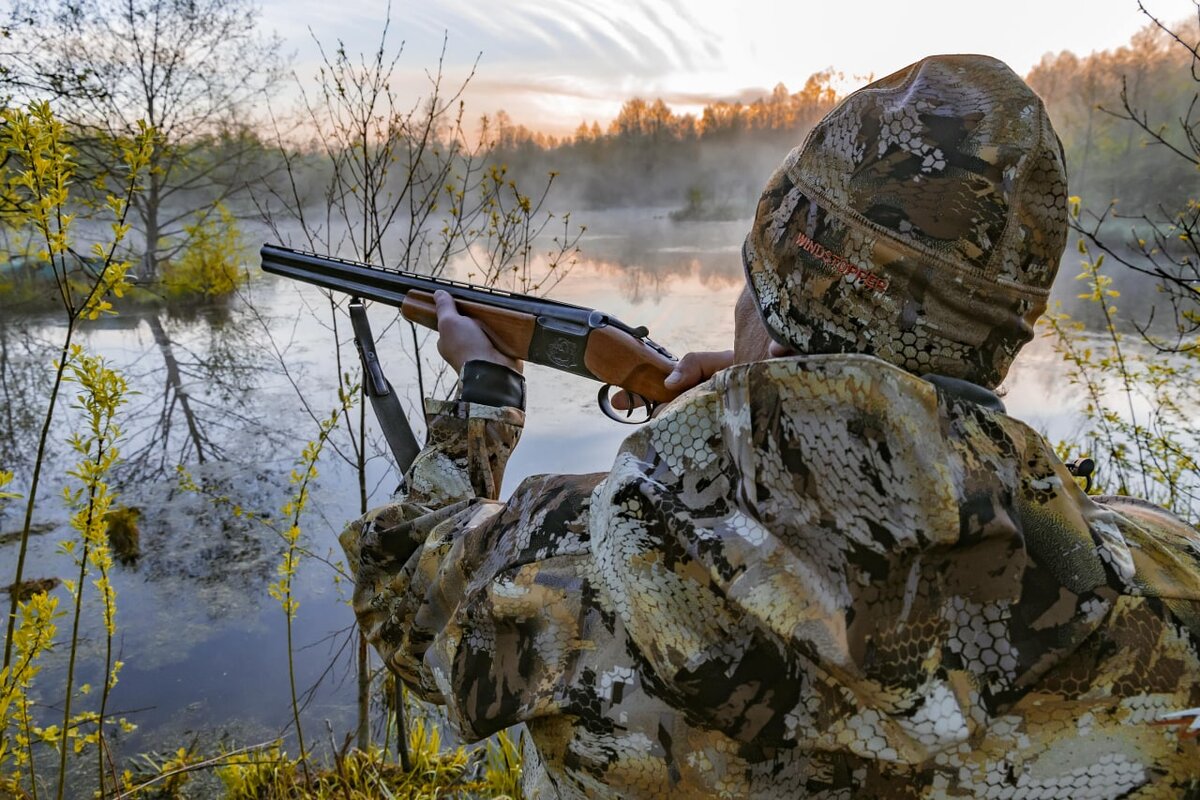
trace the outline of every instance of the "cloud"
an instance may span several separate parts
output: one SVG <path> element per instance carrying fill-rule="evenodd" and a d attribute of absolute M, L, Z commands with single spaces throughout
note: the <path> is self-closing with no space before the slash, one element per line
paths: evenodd
<path fill-rule="evenodd" d="M 506 96 L 521 95 L 549 96 L 594 101 L 614 101 L 623 102 L 636 95 L 648 100 L 662 99 L 668 106 L 701 106 L 722 102 L 747 104 L 769 95 L 771 90 L 760 86 L 746 87 L 729 92 L 694 92 L 665 89 L 659 92 L 652 89 L 631 94 L 600 81 L 587 81 L 571 76 L 531 76 L 526 79 L 491 78 L 484 76 L 474 78 L 472 85 L 477 92 Z"/>
<path fill-rule="evenodd" d="M 410 20 L 429 32 L 451 30 L 455 38 L 485 42 L 485 60 L 505 67 L 512 63 L 535 60 L 545 68 L 547 59 L 561 60 L 561 69 L 579 74 L 623 74 L 654 75 L 695 68 L 697 59 L 716 51 L 719 36 L 692 17 L 681 0 L 623 0 L 601 3 L 574 0 L 510 0 L 501 7 L 476 0 L 444 0 L 415 8 Z"/>

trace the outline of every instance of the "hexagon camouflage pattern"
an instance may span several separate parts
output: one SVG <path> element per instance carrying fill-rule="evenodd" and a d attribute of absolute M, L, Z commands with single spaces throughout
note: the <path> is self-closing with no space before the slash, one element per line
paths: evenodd
<path fill-rule="evenodd" d="M 1200 798 L 1200 740 L 1185 733 L 1200 705 L 1200 533 L 1158 509 L 1124 498 L 1093 499 L 1083 495 L 1045 441 L 1027 426 L 869 356 L 826 354 L 734 366 L 683 396 L 624 443 L 610 475 L 530 477 L 505 504 L 494 500 L 505 462 L 519 435 L 521 412 L 462 403 L 432 406 L 430 445 L 410 470 L 408 496 L 351 524 L 342 539 L 357 580 L 354 603 L 361 627 L 391 667 L 424 699 L 447 704 L 450 720 L 467 740 L 525 721 L 544 765 L 529 775 L 531 794 L 544 797 L 1083 798 Z"/>
<path fill-rule="evenodd" d="M 985 56 L 931 56 L 850 95 L 814 127 L 773 176 L 759 202 L 755 223 L 742 251 L 749 279 L 772 336 L 800 353 L 866 352 L 918 374 L 935 373 L 968 380 L 990 388 L 999 384 L 1018 349 L 1032 337 L 1034 320 L 1043 312 L 1066 237 L 1067 192 L 1063 154 L 1040 98 L 1004 63 Z"/>

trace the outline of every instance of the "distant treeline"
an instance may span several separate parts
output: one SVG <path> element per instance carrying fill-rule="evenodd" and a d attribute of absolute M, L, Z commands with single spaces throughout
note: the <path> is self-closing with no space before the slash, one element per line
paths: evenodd
<path fill-rule="evenodd" d="M 1115 199 L 1126 213 L 1157 207 L 1180 208 L 1197 195 L 1197 170 L 1183 154 L 1193 153 L 1183 131 L 1200 123 L 1200 107 L 1195 107 L 1198 85 L 1193 73 L 1193 52 L 1153 24 L 1135 34 L 1127 46 L 1082 57 L 1069 52 L 1047 54 L 1026 79 L 1044 99 L 1067 155 L 1071 193 L 1082 197 L 1087 207 L 1098 208 Z M 1188 24 L 1171 26 L 1184 42 L 1195 43 L 1200 37 L 1195 19 Z M 1164 141 L 1156 140 L 1155 132 L 1161 132 Z"/>
<path fill-rule="evenodd" d="M 661 99 L 650 102 L 636 97 L 625 102 L 616 118 L 603 131 L 598 123 L 581 123 L 574 136 L 559 140 L 510 123 L 502 111 L 492 123 L 496 142 L 494 157 L 504 163 L 518 179 L 535 181 L 551 171 L 559 174 L 555 192 L 556 206 L 582 208 L 669 206 L 695 217 L 747 214 L 767 177 L 798 139 L 837 102 L 832 72 L 813 74 L 800 91 L 792 93 L 781 82 L 770 95 L 751 102 L 718 102 L 706 106 L 700 116 L 674 113 Z"/>
<path fill-rule="evenodd" d="M 555 206 L 580 209 L 631 206 L 670 207 L 680 218 L 731 217 L 751 215 L 759 190 L 784 156 L 838 100 L 830 71 L 812 75 L 801 90 L 792 94 L 781 82 L 770 95 L 751 102 L 719 102 L 706 106 L 700 116 L 677 114 L 660 100 L 629 99 L 606 129 L 595 122 L 581 124 L 573 136 L 557 139 L 513 124 L 502 111 L 491 122 L 496 144 L 495 156 L 519 182 L 543 180 L 547 172 L 558 173 Z M 1048 55 L 1025 77 L 1044 99 L 1066 151 L 1072 193 L 1084 197 L 1085 206 L 1100 209 L 1115 199 L 1126 213 L 1158 205 L 1178 207 L 1197 194 L 1197 174 L 1169 146 L 1187 150 L 1178 121 L 1189 113 L 1197 87 L 1191 71 L 1192 53 L 1153 24 L 1134 35 L 1127 46 L 1082 57 L 1069 52 Z M 1195 22 L 1175 31 L 1188 41 L 1197 41 Z M 1165 129 L 1166 145 L 1130 119 L 1141 119 L 1150 131 Z"/>

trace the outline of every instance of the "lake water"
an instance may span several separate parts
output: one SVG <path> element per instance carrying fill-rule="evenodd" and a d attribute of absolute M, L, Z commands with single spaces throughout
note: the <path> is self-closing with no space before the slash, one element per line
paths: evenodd
<path fill-rule="evenodd" d="M 291 721 L 283 611 L 267 594 L 283 545 L 272 529 L 229 513 L 229 502 L 274 517 L 290 493 L 288 474 L 321 419 L 335 407 L 338 363 L 328 303 L 317 289 L 256 274 L 240 300 L 229 307 L 184 315 L 135 310 L 87 327 L 78 341 L 125 373 L 134 392 L 121 417 L 126 434 L 116 488 L 121 502 L 141 509 L 142 557 L 116 570 L 118 650 L 125 666 L 108 708 L 140 726 L 119 742 L 121 755 L 191 745 L 207 750 L 270 740 L 286 732 Z M 742 284 L 740 246 L 748 221 L 674 224 L 660 211 L 593 214 L 579 261 L 551 295 L 560 300 L 607 310 L 630 325 L 647 325 L 652 338 L 675 353 L 731 347 L 732 306 Z M 347 582 L 338 582 L 336 533 L 360 512 L 357 475 L 346 457 L 351 444 L 341 426 L 322 457 L 309 511 L 302 522 L 307 556 L 297 576 L 296 663 L 308 738 L 327 743 L 326 719 L 339 740 L 355 725 L 354 629 Z M 528 427 L 505 476 L 505 494 L 531 473 L 605 471 L 628 428 L 605 418 L 595 405 L 595 383 L 532 365 L 526 369 L 529 399 Z M 17 470 L 17 483 L 27 482 L 53 359 L 64 330 L 51 316 L 22 316 L 10 309 L 0 315 L 0 467 Z M 1011 374 L 1005 399 L 1011 413 L 1060 439 L 1072 436 L 1080 404 L 1045 342 L 1027 347 Z M 69 456 L 64 441 L 79 424 L 68 385 L 53 433 L 53 448 L 34 520 L 45 529 L 32 539 L 26 578 L 69 578 L 75 570 L 56 545 L 69 535 L 61 494 Z M 394 313 L 377 306 L 371 315 L 387 373 L 417 401 L 408 327 L 387 326 Z M 77 682 L 102 683 L 103 638 L 91 585 Z M 368 485 L 371 506 L 384 501 L 396 482 L 369 411 Z M 60 647 L 39 679 L 48 725 L 56 714 L 65 676 L 65 647 Z M 179 488 L 175 465 L 180 463 L 215 496 L 228 496 L 228 503 Z M 18 500 L 0 511 L 0 535 L 20 530 L 24 504 Z M 0 543 L 0 579 L 7 583 L 15 567 L 17 545 Z M 357 369 L 344 316 L 339 319 L 343 369 Z M 71 599 L 62 587 L 56 589 L 64 609 Z M 424 353 L 434 357 L 433 339 L 426 339 Z"/>

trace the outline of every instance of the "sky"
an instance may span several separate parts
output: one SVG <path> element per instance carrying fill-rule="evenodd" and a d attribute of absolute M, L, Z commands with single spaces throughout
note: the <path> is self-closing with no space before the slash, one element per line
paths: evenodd
<path fill-rule="evenodd" d="M 436 66 L 444 43 L 446 76 L 461 81 L 478 61 L 466 95 L 470 118 L 504 109 L 515 122 L 544 133 L 569 134 L 584 120 L 608 124 L 628 97 L 662 98 L 677 112 L 695 111 L 713 100 L 753 100 L 781 82 L 796 92 L 813 73 L 831 68 L 845 76 L 838 86 L 847 91 L 932 53 L 971 52 L 994 55 L 1023 75 L 1047 53 L 1069 50 L 1081 55 L 1119 47 L 1149 21 L 1134 0 L 1008 0 L 1004 4 L 977 0 L 790 0 L 477 0 L 395 0 L 390 4 L 389 52 L 404 44 L 398 63 L 401 93 L 416 100 L 427 88 L 426 71 Z M 262 0 L 262 27 L 280 35 L 301 83 L 311 85 L 321 58 L 314 37 L 330 51 L 341 40 L 349 53 L 374 52 L 389 15 L 388 0 Z M 1146 10 L 1173 24 L 1197 16 L 1192 0 L 1143 0 Z"/>

